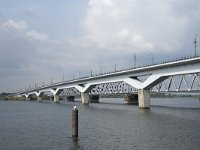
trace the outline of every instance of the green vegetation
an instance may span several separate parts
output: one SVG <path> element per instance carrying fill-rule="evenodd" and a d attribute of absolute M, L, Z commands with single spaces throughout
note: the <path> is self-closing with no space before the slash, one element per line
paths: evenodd
<path fill-rule="evenodd" d="M 8 93 L 2 92 L 4 93 L 0 93 L 0 100 L 22 100 L 25 98 L 22 97 L 18 97 L 13 95 L 13 93 Z"/>
<path fill-rule="evenodd" d="M 199 94 L 200 93 L 151 93 L 151 98 L 162 98 L 179 97 L 200 97 Z M 0 93 L 0 100 L 23 100 L 26 98 L 24 97 L 20 97 L 12 95 L 14 93 L 8 93 L 2 92 L 4 93 Z M 102 98 L 122 98 L 126 95 L 125 93 L 121 94 L 115 94 L 111 93 L 113 94 L 103 94 L 99 95 L 101 99 Z M 30 100 L 37 100 L 37 96 L 35 95 L 30 95 Z M 42 98 L 42 100 L 46 100 L 50 99 L 49 96 L 43 95 Z M 65 96 L 60 96 L 60 100 L 64 100 L 66 99 Z M 80 98 L 80 95 L 75 95 L 75 98 Z M 51 95 L 52 99 L 54 98 Z"/>
<path fill-rule="evenodd" d="M 7 100 L 7 96 L 8 96 L 12 93 L 8 93 L 2 92 L 4 93 L 0 93 L 0 100 Z"/>

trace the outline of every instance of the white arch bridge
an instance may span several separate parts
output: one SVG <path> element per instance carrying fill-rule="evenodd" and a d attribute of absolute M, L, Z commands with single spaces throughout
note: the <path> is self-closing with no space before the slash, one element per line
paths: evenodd
<path fill-rule="evenodd" d="M 194 57 L 196 58 L 191 58 L 159 64 L 148 66 L 109 73 L 96 76 L 92 76 L 78 79 L 69 81 L 65 81 L 49 85 L 27 90 L 22 92 L 19 92 L 18 95 L 23 96 L 27 98 L 32 94 L 36 94 L 39 101 L 40 101 L 42 95 L 46 92 L 51 92 L 54 97 L 54 102 L 59 102 L 59 95 L 67 91 L 67 89 L 72 89 L 71 91 L 77 92 L 81 94 L 81 100 L 83 104 L 89 104 L 90 100 L 90 95 L 95 94 L 123 93 L 138 93 L 138 98 L 139 108 L 150 108 L 150 93 L 153 92 L 200 92 L 200 57 Z"/>

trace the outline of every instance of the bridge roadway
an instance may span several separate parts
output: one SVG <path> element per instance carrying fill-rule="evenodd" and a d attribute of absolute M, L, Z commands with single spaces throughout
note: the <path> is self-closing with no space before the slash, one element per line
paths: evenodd
<path fill-rule="evenodd" d="M 82 104 L 89 104 L 90 98 L 89 93 L 96 85 L 110 83 L 120 82 L 124 82 L 132 86 L 138 90 L 138 98 L 139 108 L 150 108 L 150 89 L 166 79 L 171 76 L 189 74 L 200 73 L 200 57 L 193 58 L 164 63 L 162 64 L 158 64 L 139 68 L 135 68 L 111 73 L 88 77 L 69 81 L 61 82 L 50 85 L 28 90 L 23 92 L 17 93 L 21 96 L 25 96 L 27 98 L 32 94 L 36 94 L 39 102 L 42 95 L 46 92 L 51 92 L 54 96 L 54 102 L 58 102 L 60 93 L 65 89 L 70 88 L 76 88 L 81 94 L 81 100 Z M 139 78 L 145 76 L 147 77 L 145 81 L 140 80 Z"/>

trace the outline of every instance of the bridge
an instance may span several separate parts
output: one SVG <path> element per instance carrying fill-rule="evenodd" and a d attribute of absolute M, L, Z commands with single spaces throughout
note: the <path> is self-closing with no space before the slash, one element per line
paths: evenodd
<path fill-rule="evenodd" d="M 41 100 L 42 95 L 46 92 L 51 92 L 54 97 L 54 102 L 59 102 L 59 97 L 61 93 L 67 89 L 74 89 L 80 92 L 82 104 L 89 104 L 92 96 L 91 95 L 99 94 L 120 93 L 130 93 L 137 94 L 138 104 L 139 102 L 139 108 L 150 108 L 150 92 L 161 92 L 162 90 L 165 92 L 175 91 L 176 92 L 200 92 L 200 57 L 193 57 L 195 58 L 190 58 L 153 65 L 129 69 L 120 71 L 93 76 L 76 79 L 68 81 L 65 81 L 35 88 L 24 91 L 19 92 L 18 95 L 28 97 L 34 93 L 37 97 L 38 101 L 42 101 Z M 129 88 L 127 90 L 125 86 Z"/>

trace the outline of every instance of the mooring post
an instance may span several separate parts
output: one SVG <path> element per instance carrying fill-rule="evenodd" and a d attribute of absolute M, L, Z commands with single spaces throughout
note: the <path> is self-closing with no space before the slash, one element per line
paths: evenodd
<path fill-rule="evenodd" d="M 72 137 L 78 137 L 78 111 L 77 106 L 73 106 L 72 115 Z"/>

